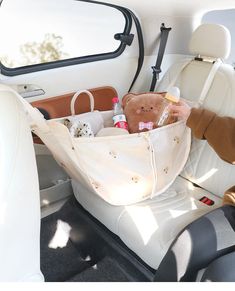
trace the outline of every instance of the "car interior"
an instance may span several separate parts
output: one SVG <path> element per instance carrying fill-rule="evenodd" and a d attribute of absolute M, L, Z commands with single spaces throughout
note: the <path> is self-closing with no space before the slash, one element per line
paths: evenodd
<path fill-rule="evenodd" d="M 160 264 L 177 235 L 188 225 L 198 218 L 221 206 L 224 191 L 234 184 L 235 167 L 220 159 L 207 142 L 192 137 L 187 160 L 177 176 L 159 195 L 152 196 L 135 203 L 114 205 L 87 186 L 82 169 L 84 164 L 101 175 L 106 171 L 107 182 L 115 170 L 112 166 L 106 168 L 102 153 L 95 159 L 93 144 L 85 144 L 76 153 L 70 143 L 72 138 L 64 134 L 61 126 L 56 127 L 53 122 L 71 115 L 71 102 L 76 92 L 82 92 L 74 103 L 75 114 L 79 115 L 90 111 L 90 100 L 84 90 L 89 90 L 94 98 L 94 110 L 112 113 L 112 99 L 116 97 L 120 99 L 129 92 L 138 93 L 150 91 L 151 79 L 155 76 L 154 92 L 165 92 L 172 84 L 180 89 L 180 97 L 194 106 L 201 106 L 223 116 L 235 117 L 235 78 L 233 58 L 233 35 L 235 4 L 232 0 L 217 1 L 207 0 L 190 1 L 160 0 L 155 1 L 111 0 L 96 1 L 74 0 L 45 0 L 34 3 L 28 0 L 22 5 L 17 0 L 2 0 L 0 8 L 0 22 L 3 47 L 0 51 L 0 117 L 1 121 L 0 140 L 0 168 L 1 178 L 0 211 L 0 282 L 154 282 Z M 161 35 L 162 27 L 168 28 L 168 38 L 165 48 L 161 50 L 162 39 Z M 118 189 L 120 195 L 135 195 L 135 188 L 125 189 L 121 185 Z M 164 54 L 156 76 L 156 60 L 159 56 L 159 51 Z M 227 235 L 225 229 L 221 229 L 219 235 L 221 240 Z M 194 281 L 200 281 L 199 268 L 194 275 Z M 165 160 L 164 171 L 174 163 Z M 15 18 L 15 23 L 8 22 L 9 15 Z M 212 202 L 207 204 L 202 201 L 204 196 Z M 3 31 L 4 24 L 10 27 L 7 33 Z M 231 236 L 230 241 L 233 247 L 235 236 Z M 46 23 L 41 25 L 42 12 Z M 128 142 L 123 142 L 123 147 L 128 147 Z M 13 47 L 19 51 L 14 54 Z M 127 150 L 135 151 L 134 147 Z"/>

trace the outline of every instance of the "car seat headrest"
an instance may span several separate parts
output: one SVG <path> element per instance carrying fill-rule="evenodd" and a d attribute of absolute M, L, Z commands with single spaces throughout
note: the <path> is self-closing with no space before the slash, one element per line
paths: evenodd
<path fill-rule="evenodd" d="M 221 25 L 215 24 L 202 24 L 194 31 L 189 44 L 189 49 L 191 54 L 195 55 L 199 55 L 209 57 L 225 59 L 229 56 L 231 48 L 231 36 L 229 30 L 225 27 Z"/>

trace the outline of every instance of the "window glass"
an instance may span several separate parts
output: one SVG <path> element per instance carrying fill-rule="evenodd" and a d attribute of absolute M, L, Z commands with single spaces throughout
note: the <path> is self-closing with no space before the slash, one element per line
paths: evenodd
<path fill-rule="evenodd" d="M 1 43 L 0 50 L 0 58 L 3 65 L 9 68 L 14 68 L 36 64 L 46 63 L 61 60 L 106 53 L 113 52 L 120 46 L 120 42 L 114 39 L 115 34 L 124 31 L 125 23 L 125 19 L 122 13 L 118 10 L 112 7 L 80 1 L 71 0 L 3 0 L 0 10 Z"/>
<path fill-rule="evenodd" d="M 235 15 L 235 9 L 230 9 L 228 10 L 221 10 L 211 11 L 207 13 L 203 16 L 202 23 L 215 23 L 220 24 L 225 26 L 230 30 L 231 36 L 231 53 L 229 57 L 226 61 L 226 62 L 230 64 L 235 65 L 235 27 L 234 23 Z"/>

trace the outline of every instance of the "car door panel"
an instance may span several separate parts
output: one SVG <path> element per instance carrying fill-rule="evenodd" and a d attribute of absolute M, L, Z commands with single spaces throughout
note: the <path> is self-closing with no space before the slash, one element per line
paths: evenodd
<path fill-rule="evenodd" d="M 70 107 L 70 103 L 73 96 L 75 92 L 71 93 L 62 95 L 37 101 L 31 103 L 31 105 L 39 109 L 42 113 L 46 115 L 47 119 L 58 118 L 67 116 L 71 115 Z M 117 93 L 115 89 L 111 87 L 107 86 L 106 87 L 102 87 L 90 89 L 88 90 L 94 95 L 94 105 L 95 105 L 94 109 L 97 110 L 103 111 L 112 109 L 112 98 L 116 97 Z M 77 99 L 75 103 L 75 113 L 78 114 L 90 111 L 90 106 L 89 97 L 83 92 Z M 39 137 L 33 134 L 34 143 L 39 144 L 44 144 Z"/>
<path fill-rule="evenodd" d="M 56 118 L 63 117 L 71 115 L 70 108 L 70 103 L 73 96 L 75 92 L 66 94 L 32 102 L 31 105 L 38 108 L 45 110 L 48 114 L 50 118 Z M 95 110 L 110 110 L 112 107 L 112 98 L 117 97 L 117 92 L 114 88 L 107 86 L 97 88 L 87 89 L 94 95 Z M 83 92 L 77 99 L 75 103 L 75 113 L 78 114 L 90 111 L 90 106 L 89 97 Z"/>

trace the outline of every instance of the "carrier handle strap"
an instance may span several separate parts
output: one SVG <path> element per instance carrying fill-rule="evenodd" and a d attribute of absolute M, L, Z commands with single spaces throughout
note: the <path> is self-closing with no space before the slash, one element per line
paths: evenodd
<path fill-rule="evenodd" d="M 90 100 L 90 111 L 93 112 L 94 110 L 94 98 L 91 92 L 87 90 L 80 90 L 82 91 L 77 91 L 73 96 L 71 100 L 70 106 L 71 114 L 71 115 L 75 115 L 75 103 L 77 99 L 80 94 L 84 93 L 88 95 Z"/>
<path fill-rule="evenodd" d="M 205 98 L 206 100 L 207 94 L 211 86 L 217 72 L 222 63 L 222 61 L 221 59 L 217 59 L 213 64 L 208 74 L 208 76 L 204 83 L 203 87 L 197 102 L 197 106 L 199 106 L 203 105 Z M 172 87 L 174 86 L 178 78 L 181 73 L 190 63 L 194 61 L 194 57 L 193 59 L 187 59 L 181 63 L 173 79 L 167 87 L 166 90 L 167 91 Z"/>
<path fill-rule="evenodd" d="M 150 92 L 153 92 L 155 88 L 157 80 L 159 79 L 159 76 L 161 72 L 161 67 L 162 61 L 164 54 L 168 38 L 169 32 L 170 32 L 172 28 L 167 28 L 163 22 L 160 28 L 161 33 L 160 38 L 160 43 L 159 47 L 158 54 L 155 66 L 152 66 L 152 71 L 153 69 L 152 76 L 152 80 L 150 88 Z"/>
<path fill-rule="evenodd" d="M 215 77 L 216 73 L 217 72 L 219 68 L 222 63 L 222 61 L 221 59 L 217 59 L 213 64 L 213 65 L 206 80 L 205 81 L 204 85 L 199 98 L 198 101 L 198 105 L 201 106 L 203 104 L 209 90 Z"/>

